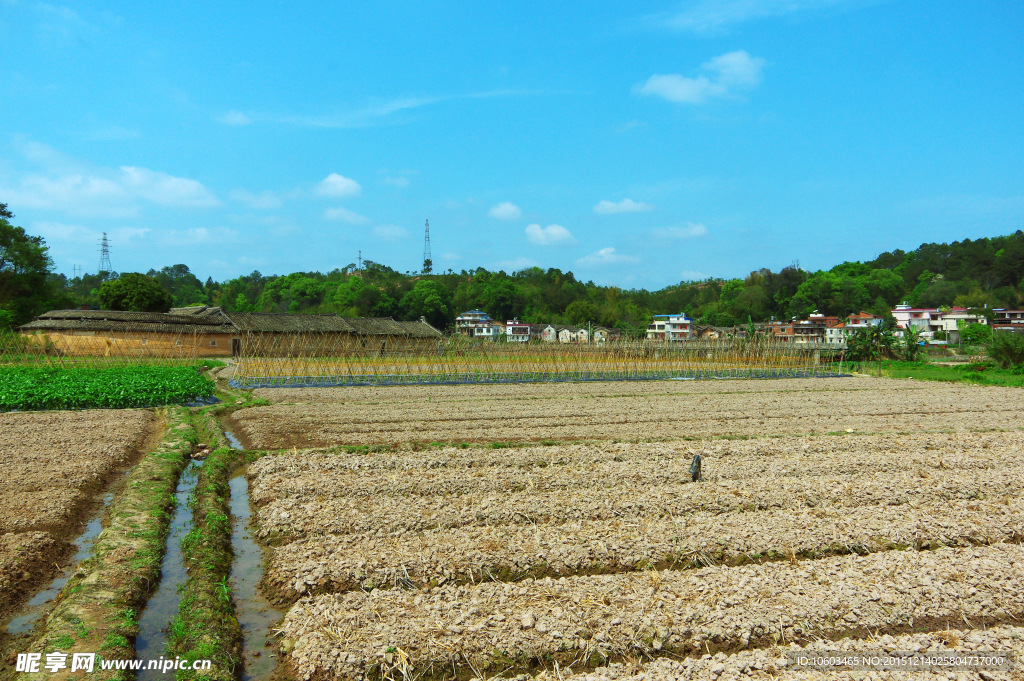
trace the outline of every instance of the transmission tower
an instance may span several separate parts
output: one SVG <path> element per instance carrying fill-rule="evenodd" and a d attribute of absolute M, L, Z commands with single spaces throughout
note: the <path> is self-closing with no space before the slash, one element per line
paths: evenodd
<path fill-rule="evenodd" d="M 106 232 L 104 232 L 102 236 L 100 248 L 100 254 L 99 271 L 109 273 L 113 271 L 110 258 L 109 245 Z"/>
<path fill-rule="evenodd" d="M 425 227 L 424 249 L 422 273 L 425 274 L 430 274 L 432 271 L 432 265 L 429 228 L 429 220 L 427 220 Z"/>

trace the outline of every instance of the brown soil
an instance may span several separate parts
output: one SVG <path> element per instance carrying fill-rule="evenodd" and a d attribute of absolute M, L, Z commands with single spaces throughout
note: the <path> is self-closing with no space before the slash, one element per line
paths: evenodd
<path fill-rule="evenodd" d="M 155 418 L 152 412 L 141 410 L 93 410 L 73 412 L 0 413 L 0 532 L 50 531 L 60 535 L 81 518 L 95 494 L 109 483 L 111 472 L 134 463 L 153 429 Z"/>
<path fill-rule="evenodd" d="M 0 534 L 0 612 L 4 620 L 56 575 L 73 552 L 71 539 L 81 532 L 87 520 L 100 505 L 99 494 L 113 484 L 124 469 L 136 462 L 161 430 L 153 412 L 142 410 L 90 410 L 92 411 L 11 413 L 0 414 Z"/>
<path fill-rule="evenodd" d="M 1019 414 L 1024 408 L 1024 393 L 1018 389 L 861 378 L 579 384 L 319 389 L 306 392 L 295 390 L 260 390 L 257 394 L 277 404 L 240 410 L 232 415 L 253 447 L 263 449 L 418 442 L 468 442 L 623 439 L 632 440 L 814 434 L 851 430 L 873 433 L 1019 429 Z"/>
<path fill-rule="evenodd" d="M 36 586 L 53 577 L 58 570 L 57 565 L 63 563 L 72 552 L 74 546 L 66 540 L 58 539 L 46 532 L 31 531 L 22 533 L 9 533 L 0 535 L 0 613 L 14 613 L 17 605 L 37 590 Z M 4 621 L 8 617 L 2 616 L 0 622 Z"/>

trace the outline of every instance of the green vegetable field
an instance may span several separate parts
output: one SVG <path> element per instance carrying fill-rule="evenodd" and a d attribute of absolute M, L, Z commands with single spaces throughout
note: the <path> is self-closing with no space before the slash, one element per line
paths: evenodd
<path fill-rule="evenodd" d="M 179 403 L 212 396 L 214 391 L 214 382 L 200 374 L 195 367 L 160 367 L 139 365 L 107 368 L 70 368 L 62 369 L 35 367 L 0 368 L 0 411 L 21 410 L 148 407 Z"/>

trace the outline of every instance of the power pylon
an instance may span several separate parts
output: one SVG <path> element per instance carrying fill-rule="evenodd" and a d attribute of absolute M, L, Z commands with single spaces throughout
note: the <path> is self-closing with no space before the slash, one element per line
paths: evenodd
<path fill-rule="evenodd" d="M 109 245 L 106 232 L 104 232 L 101 239 L 99 271 L 109 273 L 113 271 L 110 258 Z"/>
<path fill-rule="evenodd" d="M 432 271 L 432 264 L 430 240 L 429 225 L 429 220 L 427 220 L 425 227 L 424 249 L 422 273 L 425 274 L 430 274 Z"/>

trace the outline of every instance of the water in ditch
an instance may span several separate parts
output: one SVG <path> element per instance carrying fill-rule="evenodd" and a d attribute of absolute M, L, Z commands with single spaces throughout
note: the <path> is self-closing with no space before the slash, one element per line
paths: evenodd
<path fill-rule="evenodd" d="M 192 510 L 188 505 L 188 500 L 195 486 L 202 461 L 192 460 L 180 476 L 175 494 L 176 510 L 170 526 L 166 552 L 161 567 L 160 586 L 147 603 L 139 622 L 140 631 L 135 642 L 136 658 L 144 660 L 158 659 L 166 654 L 167 625 L 178 612 L 180 600 L 179 586 L 185 583 L 187 576 L 179 541 L 192 530 Z M 158 670 L 144 670 L 138 672 L 137 681 L 167 680 L 167 675 Z"/>
<path fill-rule="evenodd" d="M 250 528 L 251 513 L 249 501 L 248 484 L 243 466 L 229 481 L 230 493 L 230 512 L 233 519 L 232 536 L 232 546 L 234 557 L 231 574 L 236 604 L 236 615 L 242 630 L 244 640 L 243 653 L 244 664 L 242 677 L 243 681 L 266 678 L 274 671 L 277 663 L 277 650 L 268 644 L 272 636 L 271 627 L 282 619 L 284 612 L 278 610 L 263 597 L 257 586 L 262 578 L 264 557 L 262 551 L 252 540 Z M 234 449 L 242 449 L 240 442 L 229 432 L 224 433 Z"/>
<path fill-rule="evenodd" d="M 93 540 L 102 532 L 102 521 L 114 495 L 113 491 L 105 493 L 101 498 L 102 508 L 88 524 L 85 529 L 73 542 L 76 547 L 76 552 L 64 570 L 56 577 L 46 589 L 37 594 L 23 608 L 22 614 L 12 620 L 7 626 L 8 634 L 17 635 L 29 632 L 47 610 L 47 606 L 58 594 L 76 570 L 78 565 L 91 555 Z"/>

